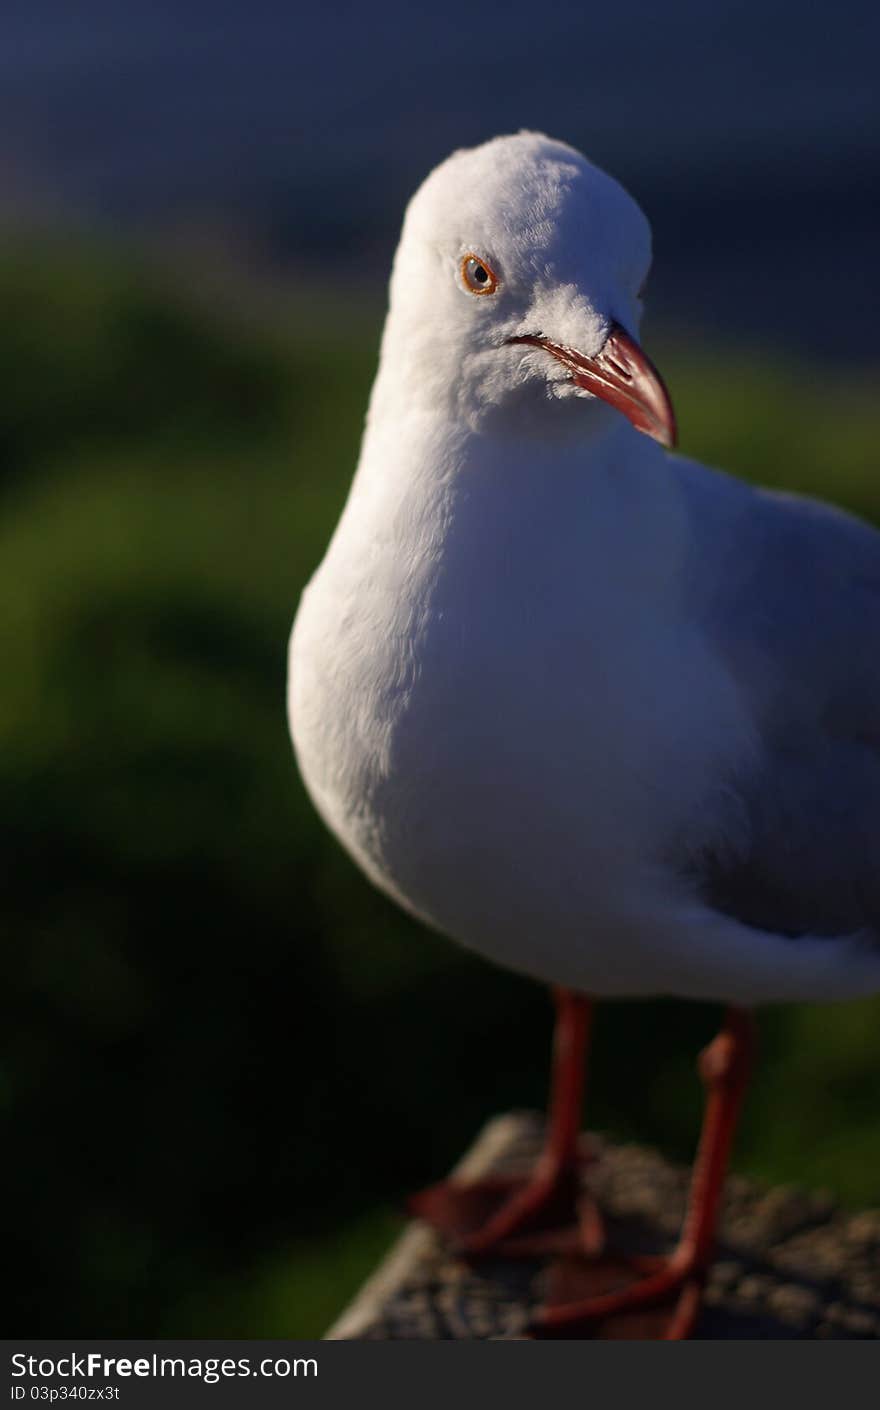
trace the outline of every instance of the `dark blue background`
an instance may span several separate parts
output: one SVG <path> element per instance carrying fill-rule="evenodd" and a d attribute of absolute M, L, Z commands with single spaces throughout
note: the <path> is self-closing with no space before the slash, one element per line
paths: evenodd
<path fill-rule="evenodd" d="M 406 198 L 429 168 L 454 147 L 527 125 L 571 141 L 618 175 L 642 202 L 654 224 L 657 271 L 651 302 L 668 323 L 772 343 L 833 359 L 873 356 L 875 334 L 867 308 L 876 301 L 880 205 L 875 191 L 880 122 L 877 76 L 880 10 L 867 0 L 811 6 L 786 0 L 555 5 L 509 0 L 422 8 L 396 0 L 380 4 L 176 3 L 171 0 L 52 0 L 6 5 L 0 24 L 0 170 L 11 207 L 63 220 L 107 221 L 136 229 L 225 229 L 257 257 L 330 277 L 383 278 Z"/>

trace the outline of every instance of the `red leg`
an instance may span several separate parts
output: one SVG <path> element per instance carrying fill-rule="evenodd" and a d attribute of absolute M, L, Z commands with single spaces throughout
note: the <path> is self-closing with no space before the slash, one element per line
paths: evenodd
<path fill-rule="evenodd" d="M 751 1069 L 754 1046 L 754 1021 L 748 1013 L 731 1007 L 727 1012 L 722 1030 L 700 1056 L 699 1073 L 707 1091 L 703 1125 L 695 1163 L 685 1219 L 678 1244 L 672 1254 L 655 1271 L 635 1282 L 579 1301 L 541 1308 L 531 1333 L 538 1338 L 567 1338 L 595 1334 L 599 1323 L 614 1318 L 636 1319 L 678 1294 L 661 1339 L 686 1339 L 692 1334 L 699 1313 L 702 1291 L 711 1258 L 725 1176 L 738 1118 Z"/>
<path fill-rule="evenodd" d="M 474 1256 L 494 1251 L 515 1238 L 520 1253 L 535 1253 L 554 1246 L 554 1239 L 529 1238 L 538 1230 L 557 1229 L 578 1221 L 578 1191 L 581 1160 L 579 1141 L 583 1101 L 585 1057 L 591 1030 L 593 1001 L 567 990 L 555 990 L 556 1018 L 548 1122 L 544 1148 L 532 1172 L 526 1178 L 494 1177 L 468 1182 L 452 1178 L 430 1187 L 410 1199 L 410 1211 L 455 1239 L 460 1251 Z M 597 1238 L 586 1210 L 583 1217 L 583 1242 L 588 1243 Z"/>

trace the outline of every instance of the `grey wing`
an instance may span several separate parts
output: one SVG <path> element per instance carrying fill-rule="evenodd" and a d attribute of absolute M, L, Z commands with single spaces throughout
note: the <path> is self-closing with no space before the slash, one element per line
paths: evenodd
<path fill-rule="evenodd" d="M 863 929 L 880 930 L 880 533 L 835 508 L 795 496 L 728 488 L 727 515 L 708 509 L 704 488 L 693 482 L 689 489 L 695 520 L 691 591 L 704 590 L 700 608 L 708 630 L 753 709 L 760 746 L 758 760 L 741 777 L 729 780 L 725 794 L 731 814 L 724 847 L 709 850 L 700 858 L 698 881 L 707 900 L 721 911 L 755 927 L 789 935 L 840 935 Z M 704 514 L 715 515 L 713 563 L 702 562 L 697 525 Z"/>

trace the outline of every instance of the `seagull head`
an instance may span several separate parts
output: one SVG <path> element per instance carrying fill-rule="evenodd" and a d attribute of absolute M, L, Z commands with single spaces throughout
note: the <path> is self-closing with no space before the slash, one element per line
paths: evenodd
<path fill-rule="evenodd" d="M 549 431 L 553 421 L 587 428 L 616 413 L 665 446 L 674 445 L 676 432 L 672 405 L 662 379 L 637 341 L 642 295 L 650 264 L 650 228 L 640 208 L 618 183 L 570 147 L 539 134 L 523 132 L 453 154 L 430 174 L 409 203 L 392 277 L 382 363 L 393 372 L 394 395 L 411 404 L 424 402 L 477 426 L 505 422 L 517 428 L 529 422 Z"/>

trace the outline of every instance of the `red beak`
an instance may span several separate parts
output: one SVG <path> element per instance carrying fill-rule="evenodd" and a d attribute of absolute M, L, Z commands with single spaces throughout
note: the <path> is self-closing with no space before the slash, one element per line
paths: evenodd
<path fill-rule="evenodd" d="M 590 358 L 570 347 L 557 344 L 541 335 L 528 335 L 512 338 L 510 342 L 543 348 L 566 367 L 576 385 L 600 398 L 622 412 L 637 429 L 669 448 L 675 447 L 677 439 L 676 421 L 670 397 L 660 374 L 638 344 L 619 324 L 614 322 L 598 355 Z"/>

